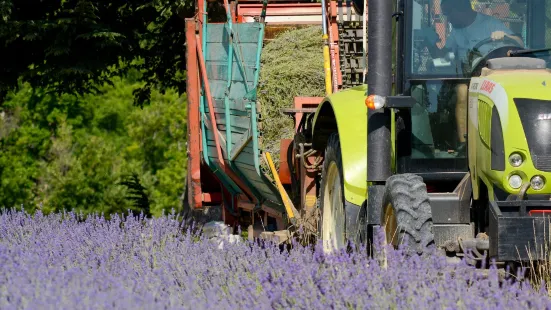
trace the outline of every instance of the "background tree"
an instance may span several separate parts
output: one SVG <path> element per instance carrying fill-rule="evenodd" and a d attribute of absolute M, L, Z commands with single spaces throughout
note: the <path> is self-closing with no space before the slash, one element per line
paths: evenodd
<path fill-rule="evenodd" d="M 113 76 L 121 76 L 130 69 L 139 69 L 143 74 L 140 79 L 145 84 L 134 92 L 135 103 L 141 104 L 148 103 L 153 87 L 164 91 L 169 88 L 177 89 L 181 95 L 185 90 L 185 18 L 193 16 L 195 11 L 195 0 L 174 0 L 170 1 L 150 0 L 119 0 L 101 1 L 79 0 L 8 0 L 0 2 L 0 100 L 2 102 L 8 92 L 17 89 L 20 81 L 27 82 L 34 88 L 38 87 L 59 93 L 82 94 L 99 91 L 99 86 L 110 82 Z"/>
<path fill-rule="evenodd" d="M 156 216 L 172 210 L 181 211 L 180 197 L 184 191 L 187 160 L 185 139 L 187 134 L 186 96 L 180 96 L 172 89 L 163 94 L 153 88 L 151 95 L 151 103 L 138 110 L 133 105 L 133 91 L 144 86 L 144 82 L 137 82 L 141 76 L 136 70 L 132 70 L 123 78 L 113 78 L 110 82 L 115 86 L 100 86 L 101 95 L 87 94 L 79 97 L 67 94 L 58 95 L 24 84 L 18 92 L 9 92 L 3 105 L 0 109 L 0 209 L 17 207 L 32 212 L 39 208 L 45 212 L 59 212 L 65 210 L 74 210 L 85 213 L 102 212 L 106 214 L 125 213 L 128 209 Z"/>
<path fill-rule="evenodd" d="M 0 208 L 22 207 L 29 211 L 39 208 L 47 212 L 71 211 L 118 213 L 131 209 L 154 215 L 181 208 L 186 166 L 185 25 L 185 19 L 195 15 L 195 0 L 107 0 L 0 0 L 0 114 Z M 220 2 L 209 2 L 209 21 L 225 21 L 225 14 Z M 135 109 L 134 104 L 139 104 L 143 109 Z"/>

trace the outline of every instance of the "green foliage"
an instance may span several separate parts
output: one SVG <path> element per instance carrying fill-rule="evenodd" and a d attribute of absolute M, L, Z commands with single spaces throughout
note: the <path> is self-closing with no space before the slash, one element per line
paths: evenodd
<path fill-rule="evenodd" d="M 272 154 L 274 163 L 278 168 L 280 140 L 293 138 L 294 128 L 292 119 L 281 112 L 282 108 L 292 107 L 295 96 L 325 96 L 325 84 L 323 64 L 323 50 L 322 29 L 318 26 L 310 26 L 303 28 L 290 30 L 281 34 L 263 48 L 261 59 L 261 67 L 258 90 L 258 102 L 261 108 L 262 116 L 262 149 Z M 263 169 L 268 169 L 265 163 Z"/>
<path fill-rule="evenodd" d="M 18 0 L 0 1 L 0 39 L 3 43 L 0 47 L 0 102 L 9 91 L 16 89 L 20 78 L 34 88 L 45 87 L 58 93 L 83 94 L 100 91 L 101 85 L 111 82 L 112 77 L 121 75 L 134 67 L 145 73 L 139 78 L 145 83 L 134 92 L 136 103 L 148 103 L 153 89 L 158 87 L 163 91 L 174 88 L 182 94 L 185 89 L 185 27 L 184 18 L 193 16 L 195 9 L 195 1 L 191 0 L 161 1 L 157 0 L 119 0 L 103 1 L 81 0 L 46 0 L 40 1 Z"/>
<path fill-rule="evenodd" d="M 10 93 L 0 112 L 0 201 L 0 207 L 23 207 L 29 211 L 39 208 L 46 212 L 74 209 L 85 213 L 96 212 L 125 212 L 129 209 L 142 210 L 147 214 L 159 215 L 163 212 L 181 208 L 180 197 L 184 189 L 186 161 L 186 115 L 185 98 L 179 98 L 175 91 L 167 91 L 164 95 L 157 91 L 152 92 L 150 105 L 140 109 L 133 108 L 133 91 L 142 87 L 145 83 L 136 83 L 141 77 L 133 71 L 126 79 L 112 79 L 113 86 L 106 85 L 100 88 L 102 95 L 87 95 L 80 99 L 71 95 L 56 95 L 41 89 L 33 89 L 27 84 L 21 86 L 21 91 Z"/>
<path fill-rule="evenodd" d="M 147 216 L 151 215 L 149 198 L 146 192 L 147 189 L 141 184 L 139 177 L 135 172 L 131 175 L 124 179 L 120 184 L 126 186 L 130 192 L 127 198 L 133 202 L 135 206 L 144 211 L 144 214 Z"/>

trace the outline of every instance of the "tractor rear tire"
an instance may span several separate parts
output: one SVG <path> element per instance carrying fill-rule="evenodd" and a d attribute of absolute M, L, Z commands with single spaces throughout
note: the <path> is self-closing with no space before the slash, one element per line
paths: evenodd
<path fill-rule="evenodd" d="M 334 133 L 329 136 L 326 148 L 320 185 L 319 208 L 320 219 L 318 223 L 318 233 L 323 244 L 323 252 L 328 253 L 340 250 L 347 247 L 348 243 L 346 239 L 346 227 L 344 189 L 342 160 L 339 135 Z"/>
<path fill-rule="evenodd" d="M 387 179 L 383 201 L 383 209 L 381 221 L 381 225 L 384 230 L 387 244 L 392 244 L 396 249 L 400 243 L 407 253 L 426 254 L 435 246 L 431 208 L 425 184 L 420 176 L 413 174 L 400 174 L 391 176 Z"/>

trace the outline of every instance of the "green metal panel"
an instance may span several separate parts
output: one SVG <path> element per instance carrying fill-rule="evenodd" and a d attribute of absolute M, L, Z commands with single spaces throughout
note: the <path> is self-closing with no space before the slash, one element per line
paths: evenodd
<path fill-rule="evenodd" d="M 527 137 L 527 130 L 521 121 L 520 112 L 515 103 L 515 99 L 522 98 L 547 101 L 551 100 L 551 93 L 549 89 L 551 82 L 551 73 L 547 70 L 512 70 L 503 72 L 497 72 L 481 77 L 472 78 L 470 83 L 469 96 L 470 103 L 468 116 L 469 124 L 468 144 L 470 169 L 473 180 L 473 190 L 476 198 L 478 198 L 480 187 L 480 181 L 484 182 L 488 190 L 490 200 L 494 199 L 494 187 L 498 187 L 510 194 L 519 194 L 519 189 L 512 188 L 509 184 L 509 177 L 513 174 L 518 174 L 524 182 L 530 182 L 531 178 L 538 175 L 546 179 L 545 186 L 540 190 L 528 189 L 526 194 L 551 194 L 551 172 L 540 170 L 535 166 L 535 158 L 532 158 Z M 505 165 L 503 170 L 493 170 L 492 165 L 492 141 L 491 137 L 492 117 L 487 115 L 494 106 L 497 110 L 504 141 L 503 145 Z M 523 155 L 523 163 L 518 167 L 512 166 L 508 159 L 513 152 Z M 530 126 L 546 126 L 549 121 L 545 117 L 541 119 L 534 119 Z M 551 104 L 548 109 L 540 112 L 542 116 L 551 111 Z"/>
<path fill-rule="evenodd" d="M 367 89 L 367 84 L 358 86 L 337 92 L 325 98 L 324 100 L 318 107 L 314 117 L 313 135 L 317 135 L 317 122 L 321 110 L 330 105 L 337 125 L 340 142 L 344 174 L 343 178 L 344 188 L 344 194 L 346 201 L 350 202 L 357 205 L 361 205 L 367 197 L 367 182 L 366 178 L 367 174 L 367 108 L 365 104 L 365 93 Z"/>
<path fill-rule="evenodd" d="M 251 159 L 255 160 L 254 159 L 256 155 L 254 153 L 252 139 L 244 148 L 239 154 L 234 162 L 237 167 L 241 171 L 246 175 L 252 180 L 254 180 L 255 188 L 262 193 L 263 197 L 274 202 L 281 203 L 281 199 L 277 190 L 267 178 L 262 173 L 258 173 L 259 168 L 253 165 Z"/>
<path fill-rule="evenodd" d="M 250 188 L 260 201 L 282 212 L 284 209 L 277 189 L 263 173 L 260 168 L 261 154 L 259 150 L 256 105 L 256 87 L 258 83 L 260 59 L 264 29 L 264 25 L 259 23 L 247 23 L 243 24 L 208 24 L 205 34 L 205 64 L 213 102 L 216 121 L 223 156 L 227 164 Z M 240 191 L 233 181 L 219 169 L 215 142 L 210 122 L 209 108 L 206 100 L 203 96 L 201 109 L 202 115 L 203 142 L 204 158 L 209 166 L 221 179 L 223 185 L 240 194 Z M 234 33 L 230 42 L 230 32 Z"/>

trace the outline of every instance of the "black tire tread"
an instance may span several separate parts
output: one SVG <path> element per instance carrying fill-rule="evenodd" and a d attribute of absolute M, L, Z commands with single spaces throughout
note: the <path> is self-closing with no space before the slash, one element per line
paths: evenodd
<path fill-rule="evenodd" d="M 424 254 L 429 249 L 434 246 L 434 238 L 431 207 L 425 184 L 420 176 L 413 174 L 398 174 L 388 178 L 386 184 L 383 202 L 383 207 L 390 203 L 392 204 L 396 218 L 398 229 L 398 240 L 406 242 L 406 246 L 408 250 L 412 250 L 419 254 Z M 385 215 L 382 214 L 382 223 L 384 226 Z"/>

